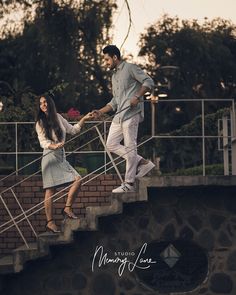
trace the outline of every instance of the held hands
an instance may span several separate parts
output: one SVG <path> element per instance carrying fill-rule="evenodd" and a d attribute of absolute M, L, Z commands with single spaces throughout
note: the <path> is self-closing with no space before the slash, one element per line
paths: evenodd
<path fill-rule="evenodd" d="M 98 110 L 94 110 L 91 112 L 93 116 L 93 118 L 97 119 L 103 114 Z"/>
<path fill-rule="evenodd" d="M 83 126 L 85 122 L 85 121 L 93 119 L 94 117 L 92 113 L 92 112 L 87 113 L 89 114 L 84 115 L 80 121 L 79 122 L 80 127 L 84 127 Z"/>
<path fill-rule="evenodd" d="M 92 112 L 87 113 L 89 114 L 84 115 L 84 117 L 82 118 L 84 121 L 89 120 L 94 118 L 94 116 Z"/>

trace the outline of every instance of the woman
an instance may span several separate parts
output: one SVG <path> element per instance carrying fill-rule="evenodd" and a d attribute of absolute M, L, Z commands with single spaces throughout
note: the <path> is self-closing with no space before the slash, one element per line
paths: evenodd
<path fill-rule="evenodd" d="M 53 99 L 47 95 L 42 95 L 39 100 L 39 108 L 36 120 L 36 130 L 40 144 L 43 149 L 42 168 L 43 187 L 45 190 L 45 198 L 44 202 L 45 206 L 45 211 L 47 220 L 46 229 L 56 233 L 60 232 L 57 227 L 53 219 L 52 206 L 52 197 L 55 193 L 57 187 L 66 184 L 73 183 L 69 190 L 66 204 L 62 212 L 64 216 L 74 219 L 79 218 L 74 215 L 72 210 L 72 206 L 80 188 L 81 177 L 78 173 L 67 161 L 65 155 L 64 145 L 66 138 L 66 133 L 73 134 L 80 132 L 81 128 L 86 120 L 90 119 L 93 117 L 91 113 L 89 113 L 82 118 L 77 124 L 72 125 L 57 112 Z"/>

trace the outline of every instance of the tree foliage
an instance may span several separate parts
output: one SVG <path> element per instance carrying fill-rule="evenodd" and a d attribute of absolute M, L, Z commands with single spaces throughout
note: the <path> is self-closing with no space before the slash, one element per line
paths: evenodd
<path fill-rule="evenodd" d="M 196 20 L 181 20 L 177 17 L 172 18 L 167 15 L 165 15 L 154 24 L 149 27 L 141 36 L 139 44 L 140 48 L 139 55 L 145 57 L 148 62 L 148 69 L 157 84 L 166 85 L 169 98 L 180 98 L 189 99 L 198 98 L 202 99 L 221 98 L 234 98 L 236 94 L 236 26 L 230 21 L 218 18 L 211 21 L 207 19 L 201 24 Z M 201 113 L 201 103 L 196 104 L 187 102 L 177 103 L 159 104 L 158 121 L 158 125 L 162 132 L 168 132 L 190 122 L 193 118 Z M 208 103 L 205 109 L 205 113 L 211 113 L 217 111 L 215 101 Z M 182 112 L 176 113 L 176 106 Z M 158 91 L 162 91 L 160 85 Z"/>
<path fill-rule="evenodd" d="M 2 5 L 0 9 L 0 15 L 3 16 L 9 12 L 9 7 L 14 10 L 15 9 L 23 8 L 25 12 L 22 22 L 21 29 L 14 27 L 9 31 L 9 25 L 5 30 L 0 41 L 0 81 L 4 81 L 12 86 L 15 80 L 19 84 L 27 86 L 36 94 L 41 94 L 49 90 L 54 93 L 59 111 L 66 111 L 72 106 L 77 108 L 83 113 L 101 104 L 104 104 L 104 100 L 109 99 L 109 91 L 106 79 L 106 75 L 101 68 L 101 58 L 100 53 L 103 46 L 109 42 L 109 29 L 111 25 L 113 9 L 116 9 L 115 1 L 98 1 L 94 0 L 88 1 L 84 0 L 79 2 L 62 0 L 58 1 L 54 0 L 32 1 L 17 0 L 19 1 L 2 1 Z M 7 95 L 7 88 L 0 84 L 0 94 Z M 19 99 L 16 103 L 20 103 Z"/>
<path fill-rule="evenodd" d="M 201 26 L 197 20 L 181 20 L 177 17 L 172 18 L 165 14 L 162 18 L 148 28 L 146 32 L 141 35 L 139 44 L 141 49 L 140 56 L 146 56 L 150 64 L 149 68 L 156 80 L 160 80 L 163 73 L 159 69 L 163 66 L 175 66 L 179 67 L 179 76 L 172 77 L 175 81 L 179 77 L 178 83 L 174 83 L 173 91 L 171 91 L 172 97 L 184 97 L 193 98 L 199 97 L 204 98 L 233 96 L 236 83 L 236 27 L 232 22 L 218 18 L 210 21 L 206 18 Z"/>

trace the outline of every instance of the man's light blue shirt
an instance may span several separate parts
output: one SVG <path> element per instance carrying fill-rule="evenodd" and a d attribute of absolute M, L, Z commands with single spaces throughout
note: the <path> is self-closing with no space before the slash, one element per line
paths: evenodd
<path fill-rule="evenodd" d="M 109 103 L 108 103 L 114 111 L 119 112 L 113 117 L 113 122 L 119 123 L 128 119 L 135 115 L 135 114 L 140 113 L 141 117 L 141 122 L 144 117 L 144 103 L 140 103 L 136 106 L 131 108 L 127 108 L 130 105 L 130 99 L 136 95 L 142 86 L 146 86 L 152 91 L 154 84 L 153 80 L 139 67 L 137 65 L 129 63 L 125 61 L 122 61 L 114 72 L 112 76 L 112 89 L 113 97 Z M 120 111 L 125 108 L 126 108 L 124 111 Z"/>

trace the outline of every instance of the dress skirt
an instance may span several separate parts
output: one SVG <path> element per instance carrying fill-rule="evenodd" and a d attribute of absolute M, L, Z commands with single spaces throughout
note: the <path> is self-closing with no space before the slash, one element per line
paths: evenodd
<path fill-rule="evenodd" d="M 42 169 L 43 189 L 50 188 L 60 186 L 67 183 L 73 182 L 76 178 L 76 177 L 80 176 L 78 172 L 72 167 L 66 159 L 65 155 L 65 151 L 64 148 L 61 148 L 56 150 L 44 149 L 43 154 L 42 163 L 41 161 Z"/>

